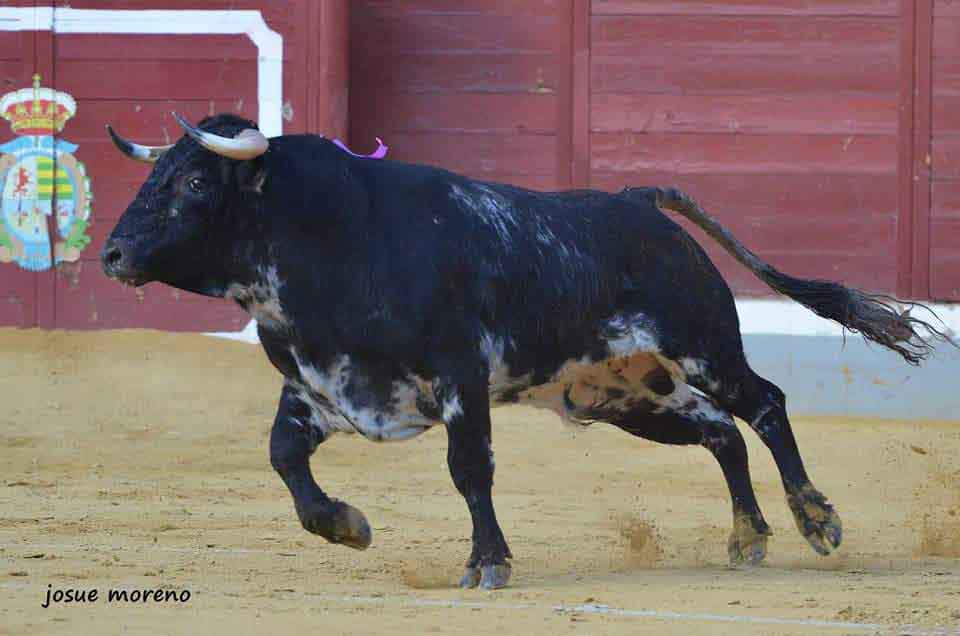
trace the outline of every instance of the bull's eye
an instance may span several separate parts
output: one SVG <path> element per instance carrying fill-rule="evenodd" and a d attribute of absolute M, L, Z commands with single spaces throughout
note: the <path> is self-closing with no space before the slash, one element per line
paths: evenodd
<path fill-rule="evenodd" d="M 204 191 L 205 183 L 201 178 L 193 177 L 189 179 L 187 184 L 191 192 L 198 194 L 202 193 Z"/>

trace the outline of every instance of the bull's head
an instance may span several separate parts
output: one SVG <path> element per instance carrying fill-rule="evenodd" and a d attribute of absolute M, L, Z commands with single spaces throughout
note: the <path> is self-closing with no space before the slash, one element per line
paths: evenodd
<path fill-rule="evenodd" d="M 128 157 L 153 164 L 152 172 L 113 230 L 102 251 L 102 264 L 105 274 L 124 283 L 138 285 L 155 280 L 197 292 L 217 295 L 223 292 L 209 262 L 229 258 L 218 234 L 236 220 L 227 217 L 243 210 L 262 185 L 262 160 L 258 159 L 269 147 L 268 141 L 253 123 L 232 115 L 220 115 L 206 119 L 197 128 L 173 114 L 186 133 L 175 145 L 154 147 L 133 143 L 121 137 L 108 126 L 108 131 L 116 146 Z"/>

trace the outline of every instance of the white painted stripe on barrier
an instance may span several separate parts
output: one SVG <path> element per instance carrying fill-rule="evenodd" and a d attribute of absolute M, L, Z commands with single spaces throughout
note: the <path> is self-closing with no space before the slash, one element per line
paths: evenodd
<path fill-rule="evenodd" d="M 763 334 L 813 336 L 842 336 L 845 330 L 837 323 L 821 318 L 805 307 L 793 301 L 781 299 L 749 299 L 743 298 L 736 301 L 742 334 Z M 912 316 L 926 321 L 950 334 L 960 334 L 960 305 L 928 304 L 933 314 L 918 307 L 912 312 Z"/>
<path fill-rule="evenodd" d="M 258 125 L 267 137 L 283 135 L 282 103 L 283 37 L 268 27 L 259 10 L 108 10 L 41 7 L 0 7 L 0 31 L 51 30 L 57 33 L 112 34 L 159 34 L 182 35 L 229 34 L 246 35 L 258 49 Z"/>

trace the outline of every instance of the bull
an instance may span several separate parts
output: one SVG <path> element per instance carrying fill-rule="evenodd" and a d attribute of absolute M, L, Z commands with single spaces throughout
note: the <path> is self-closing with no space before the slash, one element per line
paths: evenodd
<path fill-rule="evenodd" d="M 945 335 L 889 297 L 868 294 L 830 281 L 795 279 L 758 258 L 686 194 L 672 188 L 628 188 L 616 194 L 589 190 L 546 193 L 472 179 L 438 168 L 356 156 L 319 135 L 289 135 L 267 139 L 251 121 L 223 113 L 194 125 L 177 117 L 186 134 L 171 146 L 147 147 L 108 132 L 124 155 L 154 164 L 150 175 L 113 230 L 101 253 L 105 275 L 137 287 L 154 280 L 190 292 L 234 300 L 255 319 L 263 350 L 285 379 L 269 441 L 271 464 L 289 490 L 302 527 L 332 542 L 363 550 L 371 544 L 371 528 L 361 511 L 326 494 L 315 481 L 307 459 L 333 433 L 358 433 L 374 441 L 405 440 L 441 424 L 448 434 L 448 468 L 472 518 L 472 548 L 460 583 L 464 587 L 500 588 L 509 582 L 512 555 L 494 512 L 490 407 L 521 402 L 552 410 L 578 426 L 602 421 L 635 436 L 667 444 L 704 446 L 719 462 L 732 499 L 733 527 L 727 546 L 730 562 L 756 564 L 764 560 L 771 531 L 761 512 L 750 479 L 745 443 L 732 417 L 743 419 L 760 437 L 774 457 L 797 528 L 817 553 L 828 554 L 842 542 L 841 517 L 808 477 L 787 414 L 784 392 L 751 369 L 744 355 L 733 294 L 702 248 L 664 209 L 690 219 L 772 289 L 918 364 Z"/>

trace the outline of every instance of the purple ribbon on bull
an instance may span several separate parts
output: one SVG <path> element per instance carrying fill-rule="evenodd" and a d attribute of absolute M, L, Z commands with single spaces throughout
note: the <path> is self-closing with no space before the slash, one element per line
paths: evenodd
<path fill-rule="evenodd" d="M 387 154 L 388 148 L 379 137 L 375 137 L 379 147 L 374 152 L 367 155 L 359 154 L 352 151 L 346 146 L 346 144 L 339 139 L 332 140 L 334 144 L 338 146 L 341 149 L 353 156 L 361 158 L 380 159 L 384 158 Z"/>

